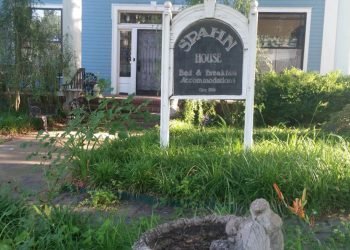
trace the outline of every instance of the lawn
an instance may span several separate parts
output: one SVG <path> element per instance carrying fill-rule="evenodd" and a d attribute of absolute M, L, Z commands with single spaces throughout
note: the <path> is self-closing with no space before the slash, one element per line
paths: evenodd
<path fill-rule="evenodd" d="M 0 249 L 81 249 L 119 249 L 123 250 L 130 249 L 133 244 L 144 231 L 154 227 L 162 221 L 156 216 L 138 219 L 131 221 L 125 218 L 116 216 L 110 216 L 96 222 L 93 215 L 80 212 L 67 207 L 43 205 L 31 205 L 19 198 L 11 198 L 3 192 L 0 193 Z M 350 223 L 343 223 L 333 228 L 327 238 L 323 237 L 321 242 L 315 235 L 320 228 L 310 228 L 301 222 L 291 222 L 290 220 L 284 223 L 283 229 L 285 240 L 285 249 L 288 250 L 310 249 L 315 250 L 348 249 L 350 242 Z"/>
<path fill-rule="evenodd" d="M 336 135 L 325 134 L 318 130 L 286 129 L 272 128 L 255 130 L 255 145 L 251 151 L 244 151 L 242 143 L 242 130 L 230 128 L 195 128 L 179 122 L 174 122 L 172 127 L 170 145 L 169 149 L 163 150 L 159 147 L 159 138 L 157 130 L 151 130 L 139 136 L 135 136 L 125 139 L 105 142 L 102 146 L 93 150 L 83 150 L 76 152 L 71 167 L 76 177 L 87 182 L 92 187 L 102 187 L 117 191 L 125 191 L 135 194 L 148 194 L 187 206 L 214 206 L 218 204 L 229 204 L 240 209 L 246 210 L 251 202 L 257 198 L 266 198 L 276 210 L 282 209 L 279 200 L 273 189 L 273 184 L 277 183 L 290 203 L 294 199 L 301 196 L 303 189 L 307 189 L 308 210 L 319 214 L 326 213 L 339 209 L 350 209 L 350 157 L 348 140 Z"/>
<path fill-rule="evenodd" d="M 325 133 L 316 129 L 292 129 L 275 127 L 255 129 L 254 134 L 255 144 L 251 151 L 243 151 L 243 130 L 224 126 L 220 127 L 197 127 L 181 122 L 175 121 L 171 124 L 170 147 L 164 150 L 159 147 L 159 132 L 157 128 L 137 132 L 128 137 L 124 135 L 118 139 L 107 140 L 92 149 L 76 143 L 64 148 L 67 158 L 64 162 L 57 161 L 54 170 L 60 173 L 59 167 L 64 171 L 70 173 L 75 183 L 79 182 L 92 193 L 90 205 L 97 206 L 101 202 L 115 207 L 113 200 L 119 192 L 124 192 L 155 197 L 162 203 L 166 203 L 179 208 L 189 208 L 202 214 L 212 213 L 225 214 L 229 213 L 246 214 L 251 201 L 261 197 L 268 200 L 275 211 L 282 215 L 285 222 L 283 228 L 286 249 L 346 249 L 350 242 L 350 223 L 346 222 L 332 226 L 327 226 L 327 234 L 320 239 L 320 229 L 317 223 L 324 220 L 325 216 L 333 212 L 347 214 L 350 206 L 350 169 L 349 140 L 338 135 Z M 20 200 L 14 200 L 5 194 L 0 195 L 0 249 L 26 248 L 39 249 L 130 249 L 141 233 L 161 222 L 157 216 L 140 219 L 130 220 L 116 216 L 97 222 L 89 215 L 81 213 L 75 209 L 45 204 L 33 206 Z M 306 223 L 291 215 L 281 203 L 273 188 L 274 183 L 278 183 L 289 205 L 296 198 L 300 197 L 305 187 L 307 192 L 306 214 L 316 217 L 316 228 L 310 228 Z M 74 134 L 67 142 L 73 141 L 78 142 L 81 134 Z M 73 183 L 64 183 L 68 187 Z"/>

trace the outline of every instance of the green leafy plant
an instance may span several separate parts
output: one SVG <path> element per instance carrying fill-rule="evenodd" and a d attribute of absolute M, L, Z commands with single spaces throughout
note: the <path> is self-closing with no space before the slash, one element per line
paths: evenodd
<path fill-rule="evenodd" d="M 11 198 L 9 195 L 10 190 L 1 190 L 0 195 L 0 248 L 3 249 L 99 249 L 130 249 L 141 233 L 153 227 L 159 223 L 159 218 L 156 216 L 131 221 L 121 217 L 115 217 L 105 218 L 102 222 L 97 220 L 95 216 L 78 212 L 66 207 L 56 206 L 51 206 L 46 204 L 38 205 L 32 205 L 25 203 L 22 198 Z"/>
<path fill-rule="evenodd" d="M 46 169 L 46 173 L 50 190 L 57 191 L 64 180 L 71 179 L 77 179 L 87 184 L 91 177 L 91 173 L 95 170 L 101 175 L 93 177 L 97 181 L 102 181 L 106 173 L 111 174 L 111 170 L 103 166 L 102 163 L 96 164 L 91 164 L 97 156 L 93 153 L 93 150 L 108 142 L 113 137 L 119 140 L 124 140 L 129 137 L 130 133 L 139 129 L 137 119 L 143 119 L 146 123 L 150 118 L 149 113 L 144 111 L 144 104 L 134 106 L 132 102 L 132 95 L 125 100 L 105 99 L 100 99 L 97 106 L 92 106 L 92 97 L 87 97 L 87 106 L 83 106 L 72 111 L 73 120 L 70 120 L 63 133 L 58 133 L 52 137 L 48 134 L 39 133 L 39 137 L 41 142 L 42 147 L 46 148 L 46 159 L 52 160 L 51 167 Z M 71 178 L 72 174 L 75 178 Z"/>
<path fill-rule="evenodd" d="M 89 200 L 88 200 L 83 204 L 87 204 L 93 206 L 91 207 L 100 208 L 106 208 L 112 206 L 114 206 L 118 204 L 118 198 L 112 191 L 105 189 L 96 189 L 88 192 L 90 196 Z"/>
<path fill-rule="evenodd" d="M 62 44 L 54 41 L 64 39 L 60 31 L 61 26 L 56 23 L 60 23 L 60 17 L 55 15 L 55 11 L 46 10 L 44 16 L 37 16 L 31 8 L 40 2 L 36 0 L 3 0 L 0 12 L 0 65 L 1 70 L 0 91 L 8 100 L 8 108 L 17 111 L 27 104 L 21 100 L 23 92 L 29 92 L 35 96 L 46 96 L 50 95 L 52 100 L 58 97 L 54 94 L 58 89 L 58 76 L 69 72 L 74 56 L 66 42 L 62 48 Z"/>
<path fill-rule="evenodd" d="M 260 107 L 259 111 L 256 116 L 257 121 L 262 123 L 261 116 L 265 125 L 273 125 L 284 124 L 290 126 L 295 126 L 299 125 L 308 126 L 318 125 L 327 121 L 334 112 L 339 111 L 350 101 L 350 83 L 349 79 L 342 76 L 339 72 L 335 72 L 323 75 L 313 72 L 306 72 L 296 69 L 290 69 L 279 73 L 271 72 L 258 76 L 256 83 L 256 92 L 255 101 L 256 105 Z"/>
<path fill-rule="evenodd" d="M 346 104 L 343 109 L 330 115 L 330 119 L 323 125 L 323 129 L 334 133 L 341 134 L 350 135 L 350 104 Z"/>
<path fill-rule="evenodd" d="M 181 115 L 183 120 L 188 123 L 196 125 L 207 125 L 211 123 L 216 115 L 216 111 L 215 109 L 216 105 L 216 101 L 207 102 L 209 101 L 193 100 L 185 100 L 183 103 L 181 110 Z"/>
<path fill-rule="evenodd" d="M 39 130 L 42 122 L 38 119 L 30 117 L 27 114 L 23 113 L 7 112 L 3 112 L 5 113 L 0 113 L 0 134 L 10 135 L 17 134 L 21 134 Z"/>

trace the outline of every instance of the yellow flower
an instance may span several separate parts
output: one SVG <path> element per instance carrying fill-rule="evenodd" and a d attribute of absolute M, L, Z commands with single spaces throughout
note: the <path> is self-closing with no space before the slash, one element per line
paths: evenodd
<path fill-rule="evenodd" d="M 293 201 L 293 205 L 291 206 L 289 206 L 289 210 L 296 215 L 302 219 L 305 219 L 305 212 L 304 207 L 302 203 L 302 199 L 297 198 Z"/>

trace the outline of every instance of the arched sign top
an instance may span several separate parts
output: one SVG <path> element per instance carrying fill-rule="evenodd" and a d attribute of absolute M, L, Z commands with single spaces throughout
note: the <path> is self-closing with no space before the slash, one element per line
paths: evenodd
<path fill-rule="evenodd" d="M 186 27 L 178 37 L 174 45 L 174 96 L 189 95 L 203 96 L 208 95 L 234 95 L 238 96 L 242 95 L 243 87 L 242 81 L 243 71 L 243 44 L 237 32 L 228 24 L 219 20 L 212 18 L 205 18 L 197 21 Z"/>
<path fill-rule="evenodd" d="M 231 7 L 225 5 L 219 4 L 214 5 L 213 15 L 210 14 L 206 9 L 204 4 L 200 4 L 188 8 L 182 11 L 172 19 L 170 38 L 171 42 L 170 46 L 171 48 L 176 39 L 184 29 L 191 24 L 199 20 L 203 19 L 212 18 L 223 21 L 232 27 L 239 35 L 242 41 L 244 48 L 248 48 L 249 32 L 249 23 L 247 18 L 239 12 Z"/>
<path fill-rule="evenodd" d="M 189 52 L 193 46 L 199 41 L 207 38 L 215 40 L 224 47 L 227 52 L 238 46 L 243 48 L 243 43 L 241 38 L 238 32 L 226 22 L 217 19 L 211 18 L 207 18 L 196 21 L 184 29 L 181 34 L 177 38 L 175 44 L 178 43 L 179 48 L 183 49 L 184 51 Z"/>

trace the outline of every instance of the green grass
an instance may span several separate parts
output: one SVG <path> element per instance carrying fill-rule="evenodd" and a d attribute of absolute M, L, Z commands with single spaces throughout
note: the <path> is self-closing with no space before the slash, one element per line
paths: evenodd
<path fill-rule="evenodd" d="M 101 222 L 96 222 L 93 215 L 85 214 L 80 214 L 68 208 L 62 207 L 55 207 L 46 205 L 38 206 L 25 204 L 22 200 L 14 199 L 2 192 L 0 195 L 0 249 L 4 250 L 11 249 L 93 249 L 131 249 L 132 244 L 137 240 L 141 233 L 155 226 L 157 222 L 157 217 L 139 219 L 132 222 L 127 222 L 124 218 L 116 217 L 106 218 Z"/>
<path fill-rule="evenodd" d="M 255 147 L 250 151 L 244 152 L 242 142 L 242 130 L 223 128 L 196 129 L 188 126 L 173 126 L 171 133 L 170 147 L 166 150 L 160 149 L 158 131 L 150 131 L 141 136 L 135 136 L 127 139 L 111 141 L 93 152 L 83 150 L 73 163 L 76 176 L 83 172 L 93 186 L 106 186 L 112 189 L 125 190 L 134 193 L 146 193 L 173 200 L 186 204 L 225 204 L 229 202 L 247 209 L 251 201 L 261 197 L 267 199 L 275 209 L 279 207 L 277 197 L 272 187 L 272 183 L 277 183 L 287 199 L 291 200 L 300 196 L 305 187 L 308 192 L 308 203 L 307 208 L 322 212 L 337 209 L 350 209 L 350 163 L 349 142 L 341 137 L 322 134 L 315 130 L 281 129 L 276 128 L 255 130 Z"/>
<path fill-rule="evenodd" d="M 22 134 L 37 130 L 41 127 L 41 123 L 40 119 L 34 118 L 32 118 L 26 114 L 21 113 L 3 112 L 5 113 L 0 113 L 0 134 L 6 134 L 4 135 L 15 134 Z"/>
<path fill-rule="evenodd" d="M 10 198 L 3 190 L 0 194 L 0 249 L 81 249 L 118 249 L 125 250 L 130 249 L 133 244 L 140 236 L 145 231 L 156 226 L 160 221 L 156 216 L 128 221 L 123 218 L 110 214 L 109 217 L 96 217 L 97 215 L 83 213 L 64 207 L 43 205 L 39 206 L 26 204 L 23 200 Z M 328 228 L 328 235 L 320 240 L 317 232 L 317 228 L 313 229 L 303 224 L 290 221 L 285 221 L 283 228 L 286 250 L 300 250 L 305 249 L 320 250 L 349 249 L 350 239 L 350 222 L 340 224 L 332 228 Z"/>

